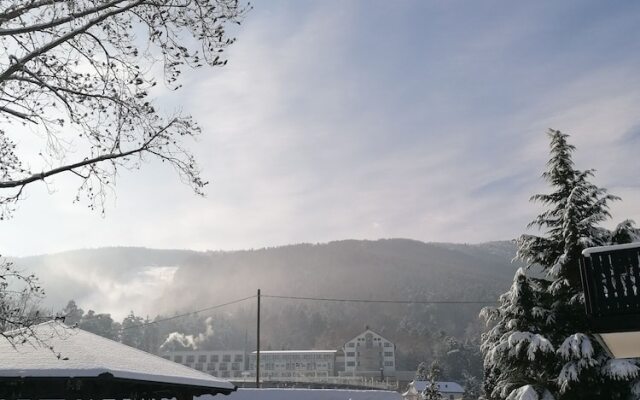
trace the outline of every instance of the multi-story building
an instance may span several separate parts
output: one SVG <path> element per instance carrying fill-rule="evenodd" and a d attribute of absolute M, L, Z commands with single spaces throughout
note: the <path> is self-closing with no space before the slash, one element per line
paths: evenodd
<path fill-rule="evenodd" d="M 395 352 L 395 344 L 367 327 L 365 331 L 345 343 L 342 349 L 344 353 L 345 366 L 343 375 L 350 376 L 394 376 L 396 371 Z"/>
<path fill-rule="evenodd" d="M 362 376 L 391 377 L 396 375 L 395 344 L 367 327 L 365 331 L 348 341 L 338 350 L 294 350 L 260 351 L 260 376 L 265 379 L 284 380 L 291 378 L 319 378 L 335 376 Z M 256 352 L 249 354 L 242 350 L 213 351 L 209 350 L 166 351 L 162 356 L 167 359 L 218 377 L 230 379 L 255 376 Z"/>
<path fill-rule="evenodd" d="M 279 351 L 260 351 L 260 377 L 267 379 L 283 379 L 307 377 L 308 378 L 313 378 L 335 376 L 335 362 L 337 350 L 283 350 Z M 250 356 L 249 366 L 249 370 L 255 377 L 256 363 L 256 352 L 252 352 Z"/>
<path fill-rule="evenodd" d="M 245 352 L 241 350 L 227 350 L 223 351 L 203 350 L 186 350 L 184 351 L 171 351 L 162 355 L 164 358 L 189 367 L 198 370 L 202 371 L 214 376 L 224 378 L 237 378 L 242 377 L 242 373 L 247 370 L 247 358 Z"/>

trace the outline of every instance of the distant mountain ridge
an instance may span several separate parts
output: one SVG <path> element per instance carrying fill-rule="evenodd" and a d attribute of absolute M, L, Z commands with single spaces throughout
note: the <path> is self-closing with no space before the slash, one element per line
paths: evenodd
<path fill-rule="evenodd" d="M 115 247 L 75 250 L 48 255 L 34 256 L 14 259 L 17 265 L 40 276 L 43 284 L 48 290 L 52 307 L 73 297 L 81 304 L 88 291 L 100 290 L 101 286 L 117 285 L 140 278 L 155 267 L 171 267 L 176 270 L 172 278 L 161 290 L 150 295 L 156 298 L 157 312 L 168 312 L 253 293 L 260 287 L 265 293 L 295 295 L 370 297 L 400 298 L 421 295 L 431 298 L 490 298 L 505 290 L 517 266 L 510 262 L 515 254 L 515 243 L 508 241 L 491 242 L 478 244 L 430 243 L 407 239 L 382 239 L 378 240 L 343 240 L 320 244 L 298 244 L 268 248 L 233 251 L 205 251 L 152 249 L 136 247 Z"/>
<path fill-rule="evenodd" d="M 482 306 L 494 304 L 499 295 L 507 290 L 520 263 L 512 263 L 516 249 L 514 241 L 474 244 L 428 243 L 406 239 L 382 239 L 378 240 L 343 240 L 320 244 L 300 244 L 242 251 L 216 251 L 166 250 L 130 247 L 90 249 L 14 259 L 18 266 L 39 276 L 48 294 L 44 305 L 58 311 L 72 298 L 86 311 L 111 312 L 120 321 L 130 310 L 141 316 L 171 315 L 206 308 L 256 294 L 258 287 L 262 292 L 262 341 L 266 349 L 334 349 L 367 325 L 398 345 L 398 365 L 402 368 L 415 368 L 418 362 L 438 357 L 446 361 L 462 351 L 476 373 L 482 373 L 477 341 L 483 326 L 477 316 Z M 214 335 L 208 345 L 218 348 L 243 348 L 254 341 L 256 306 L 255 298 L 209 312 L 171 320 L 158 326 L 164 339 L 173 331 L 196 335 L 203 332 L 205 318 L 212 317 Z M 408 304 L 277 298 L 271 296 L 340 299 L 417 301 Z M 461 301 L 481 302 L 477 304 L 430 304 L 423 301 Z"/>

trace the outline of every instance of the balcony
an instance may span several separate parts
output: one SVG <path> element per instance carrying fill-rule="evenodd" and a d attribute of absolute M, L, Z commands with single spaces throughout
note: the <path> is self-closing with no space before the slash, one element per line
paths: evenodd
<path fill-rule="evenodd" d="M 640 243 L 598 247 L 584 249 L 580 267 L 581 277 L 584 289 L 586 313 L 593 332 L 597 334 L 602 344 L 617 358 L 639 357 L 640 351 Z"/>

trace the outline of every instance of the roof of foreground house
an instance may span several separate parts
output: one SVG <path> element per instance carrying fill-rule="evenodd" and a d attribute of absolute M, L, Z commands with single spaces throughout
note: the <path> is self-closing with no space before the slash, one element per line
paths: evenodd
<path fill-rule="evenodd" d="M 167 393 L 171 390 L 175 393 L 187 392 L 204 394 L 229 393 L 237 389 L 235 385 L 223 380 L 114 341 L 77 328 L 71 328 L 59 322 L 52 321 L 31 327 L 32 334 L 24 336 L 29 340 L 18 344 L 0 338 L 0 382 L 23 382 L 30 381 L 32 385 L 36 382 L 66 382 L 91 381 L 94 386 L 108 379 L 111 386 L 127 388 L 142 384 L 158 393 Z M 4 333 L 10 337 L 16 331 Z"/>

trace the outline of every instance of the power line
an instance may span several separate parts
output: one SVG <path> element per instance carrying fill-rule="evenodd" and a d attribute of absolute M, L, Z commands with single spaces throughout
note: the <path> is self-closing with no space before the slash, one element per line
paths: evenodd
<path fill-rule="evenodd" d="M 121 330 L 125 330 L 137 328 L 168 321 L 191 315 L 196 314 L 207 311 L 238 303 L 257 297 L 254 295 L 247 297 L 216 305 L 193 311 L 181 314 L 175 315 L 174 316 L 156 320 L 137 325 L 133 325 L 126 327 L 122 327 Z"/>
<path fill-rule="evenodd" d="M 366 303 L 389 304 L 421 304 L 425 305 L 468 304 L 494 304 L 498 302 L 494 300 L 489 301 L 477 300 L 386 300 L 364 299 L 334 298 L 294 296 L 274 295 L 263 294 L 260 296 L 267 298 L 312 301 L 339 302 L 348 303 Z M 215 305 L 165 318 L 120 328 L 120 331 L 139 328 L 188 316 L 216 309 L 235 304 L 258 297 L 255 295 L 250 296 Z M 102 314 L 97 314 L 89 318 L 85 318 L 84 321 L 101 318 Z"/>
<path fill-rule="evenodd" d="M 239 299 L 238 299 L 208 307 L 188 312 L 182 314 L 178 314 L 167 318 L 158 319 L 140 324 L 124 327 L 120 327 L 119 331 L 131 329 L 144 327 L 150 325 L 172 320 L 191 315 L 198 314 L 203 312 L 221 308 L 225 306 L 231 305 L 245 301 L 257 297 L 254 295 Z M 111 315 L 109 314 L 96 314 L 91 317 L 81 317 L 79 323 L 99 319 L 106 315 Z M 54 318 L 60 318 L 59 316 Z"/>
<path fill-rule="evenodd" d="M 304 297 L 298 296 L 284 296 L 263 294 L 262 297 L 269 298 L 301 300 L 316 301 L 339 302 L 362 303 L 375 303 L 398 304 L 494 304 L 498 302 L 495 300 L 488 301 L 470 300 L 471 301 L 463 300 L 383 300 L 361 299 L 331 298 Z"/>

